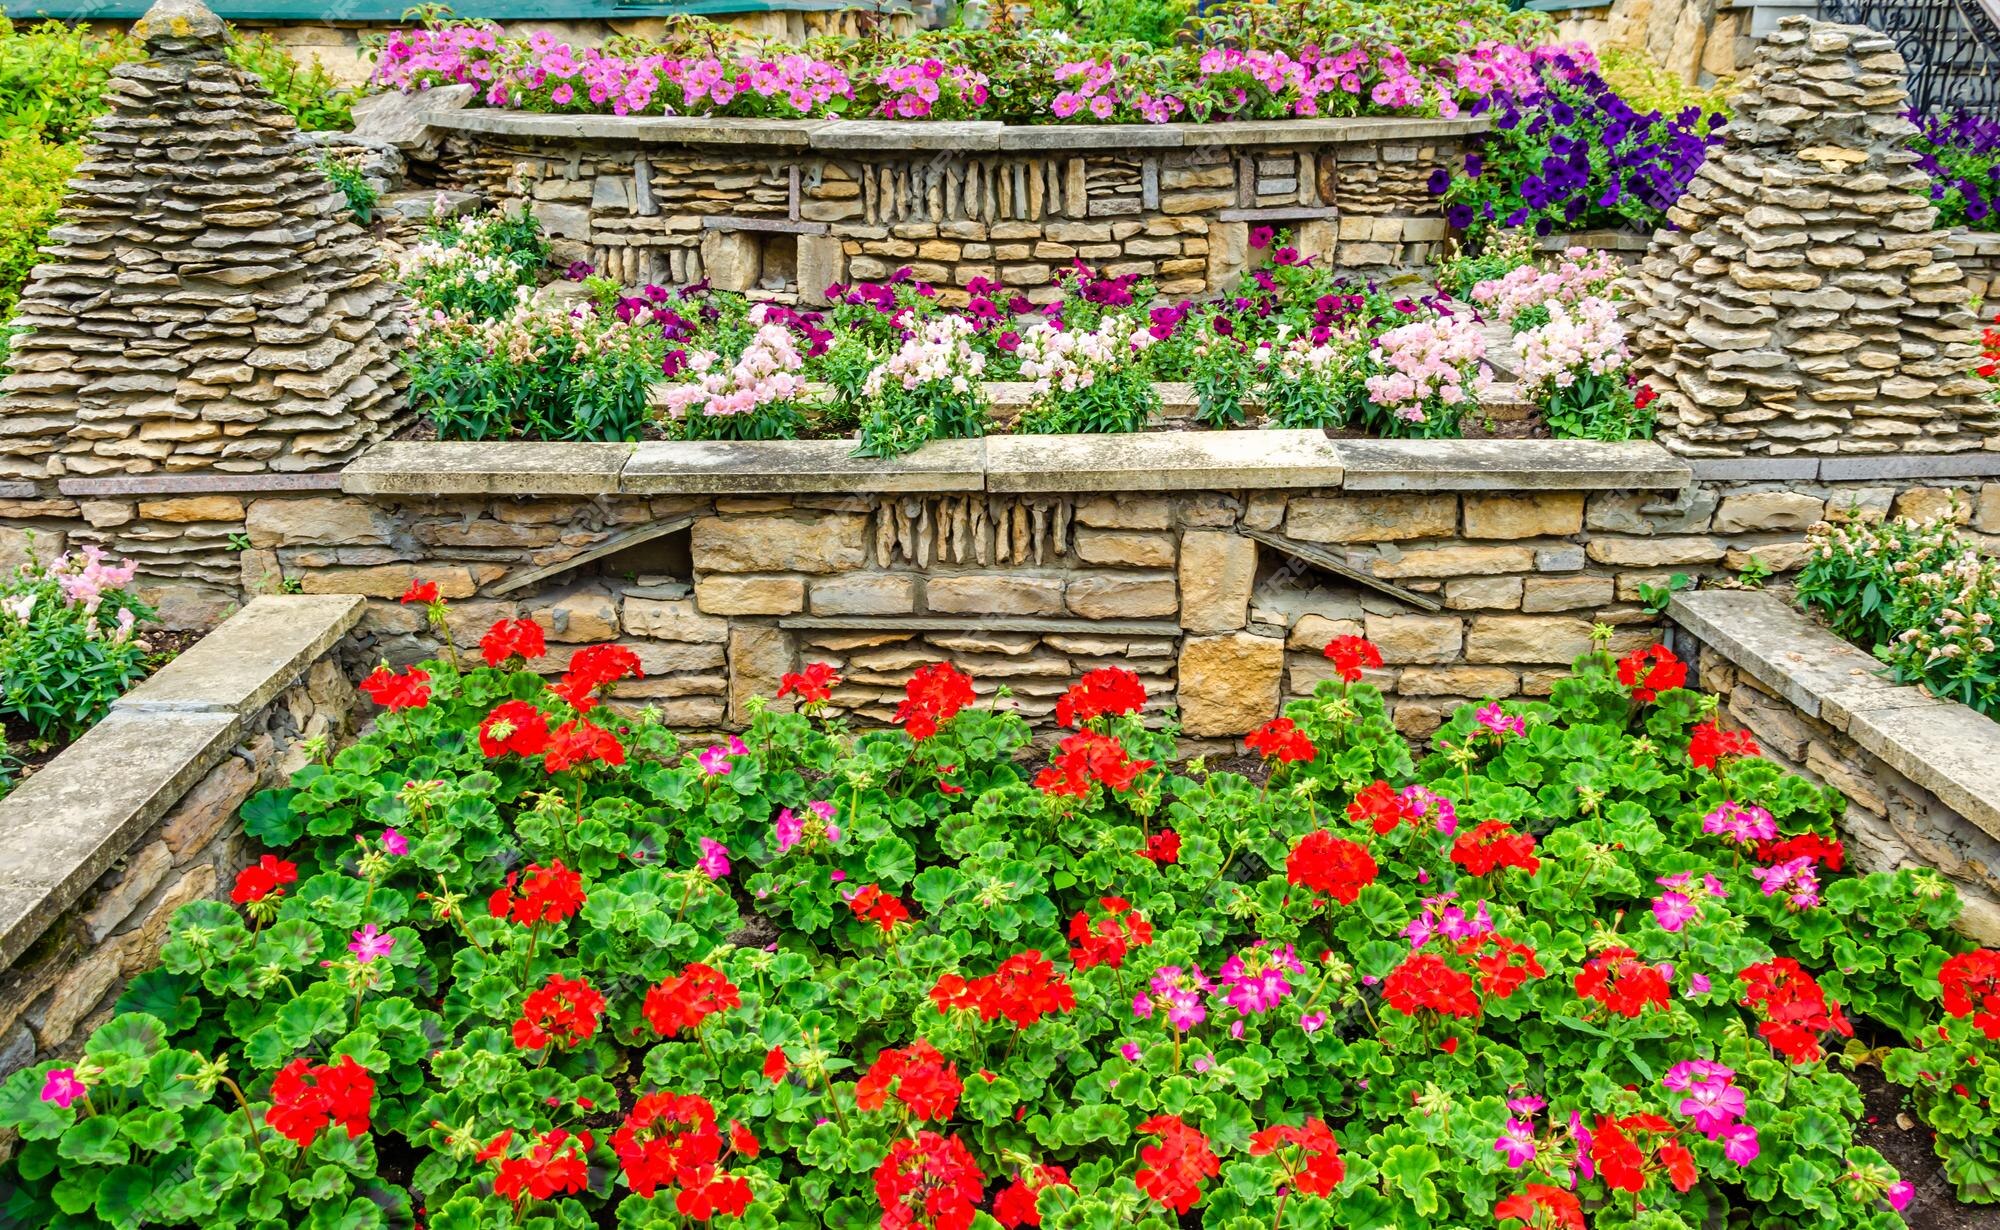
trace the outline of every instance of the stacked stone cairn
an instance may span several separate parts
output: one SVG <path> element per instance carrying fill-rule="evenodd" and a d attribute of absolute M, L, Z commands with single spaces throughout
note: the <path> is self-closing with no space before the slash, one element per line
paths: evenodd
<path fill-rule="evenodd" d="M 1706 456 L 1963 451 L 1995 446 L 2000 415 L 1968 373 L 1980 350 L 1965 277 L 1950 258 L 1947 233 L 1936 229 L 1928 179 L 1907 147 L 1905 63 L 1889 39 L 1867 29 L 1787 16 L 1765 42 L 1746 89 L 1733 100 L 1734 122 L 1669 218 L 1639 268 L 1635 368 L 1659 395 L 1663 442 L 1683 455 Z"/>
<path fill-rule="evenodd" d="M 199 0 L 160 0 L 134 28 L 150 55 L 116 69 L 104 95 L 111 111 L 97 121 L 47 250 L 21 300 L 16 323 L 33 331 L 14 341 L 12 373 L 0 388 L 0 480 L 176 471 L 297 471 L 335 467 L 393 427 L 405 405 L 392 347 L 404 328 L 406 305 L 380 267 L 374 245 L 296 134 L 292 120 L 259 83 L 226 59 L 227 29 Z"/>

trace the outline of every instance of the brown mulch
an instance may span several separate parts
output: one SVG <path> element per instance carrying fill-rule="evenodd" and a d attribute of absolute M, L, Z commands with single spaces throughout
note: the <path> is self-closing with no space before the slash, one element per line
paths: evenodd
<path fill-rule="evenodd" d="M 1902 1213 L 1912 1230 L 2000 1230 L 2000 1206 L 1960 1203 L 1936 1153 L 1933 1132 L 1918 1118 L 1916 1107 L 1908 1089 L 1887 1082 L 1879 1068 L 1871 1066 L 1857 1069 L 1852 1075 L 1863 1094 L 1865 1109 L 1855 1137 L 1855 1144 L 1875 1148 L 1916 1190 L 1912 1201 Z"/>

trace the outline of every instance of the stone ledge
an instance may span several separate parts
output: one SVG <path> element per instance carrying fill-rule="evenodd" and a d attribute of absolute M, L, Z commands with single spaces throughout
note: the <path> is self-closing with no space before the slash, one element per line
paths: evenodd
<path fill-rule="evenodd" d="M 366 602 L 357 596 L 264 596 L 255 600 L 118 703 L 105 718 L 0 802 L 0 970 L 6 969 L 130 847 L 132 842 L 176 805 L 191 787 L 228 755 L 251 716 L 271 703 L 358 622 Z"/>
<path fill-rule="evenodd" d="M 1953 453 L 1906 453 L 1812 457 L 1774 457 L 1684 458 L 1687 466 L 1697 480 L 1792 481 L 1821 482 L 1914 479 L 1982 478 L 2000 476 L 2000 451 L 1965 451 Z"/>
<path fill-rule="evenodd" d="M 599 495 L 617 492 L 619 475 L 638 445 L 532 441 L 428 442 L 388 442 L 374 446 L 342 472 L 341 490 L 350 494 L 387 495 Z"/>
<path fill-rule="evenodd" d="M 1118 125 L 1060 124 L 1011 125 L 994 121 L 904 121 L 861 119 L 736 119 L 704 117 L 565 115 L 471 108 L 430 113 L 426 118 L 430 130 L 561 141 L 598 141 L 652 145 L 746 145 L 847 152 L 927 150 L 976 153 L 1000 150 L 1031 152 L 1152 149 L 1215 146 L 1295 146 L 1410 141 L 1476 134 L 1492 127 L 1487 117 L 1438 118 L 1379 116 L 1229 121 L 1204 124 Z"/>
<path fill-rule="evenodd" d="M 1350 490 L 1391 491 L 1500 490 L 1657 490 L 1685 488 L 1693 479 L 1688 467 L 1652 442 L 1605 443 L 1571 440 L 1370 440 L 1340 440 L 1338 447 L 1347 472 L 1343 485 Z"/>
<path fill-rule="evenodd" d="M 205 473 L 149 474 L 99 478 L 62 478 L 56 483 L 60 494 L 73 497 L 89 497 L 170 494 L 251 494 L 306 491 L 336 491 L 341 488 L 342 476 L 336 471 L 319 473 Z"/>
<path fill-rule="evenodd" d="M 360 595 L 322 595 L 268 595 L 256 597 L 217 629 L 113 704 L 113 712 L 227 712 L 247 716 L 266 706 L 359 622 L 367 605 Z"/>
<path fill-rule="evenodd" d="M 1603 444 L 1583 441 L 1426 441 L 1332 440 L 1318 430 L 1159 431 L 1117 435 L 991 435 L 979 440 L 940 440 L 899 459 L 857 459 L 850 439 L 790 441 L 653 441 L 635 445 L 543 442 L 392 442 L 376 446 L 344 471 L 343 491 L 373 496 L 775 494 L 992 491 L 998 493 L 1333 488 L 1361 491 L 1626 490 L 1680 489 L 1689 483 L 1688 469 L 1652 443 Z M 1014 407 L 1009 386 L 995 386 L 997 413 Z"/>
<path fill-rule="evenodd" d="M 1202 489 L 1328 487 L 1341 485 L 1342 455 L 1320 430 L 1165 432 L 1128 435 L 1012 435 L 987 438 L 986 490 L 1009 493 L 1198 490 Z"/>
<path fill-rule="evenodd" d="M 1749 591 L 1700 591 L 1675 596 L 1669 617 L 1743 671 L 1809 715 L 1820 718 L 1990 834 L 2000 838 L 2000 724 L 1965 706 L 1940 700 L 1914 687 L 1896 686 L 1878 676 L 1882 664 L 1768 593 Z"/>

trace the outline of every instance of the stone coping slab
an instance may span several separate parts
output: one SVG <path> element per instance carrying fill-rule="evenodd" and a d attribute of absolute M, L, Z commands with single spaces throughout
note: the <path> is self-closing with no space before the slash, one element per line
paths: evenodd
<path fill-rule="evenodd" d="M 1894 685 L 1878 675 L 1883 665 L 1772 595 L 1763 592 L 1718 590 L 1676 594 L 1668 611 L 1672 619 L 1739 668 L 1808 714 L 1821 718 L 1988 833 L 2000 838 L 2000 724 L 1964 705 L 1943 701 L 1915 687 Z"/>
<path fill-rule="evenodd" d="M 588 444 L 545 442 L 393 442 L 377 445 L 344 471 L 342 489 L 350 494 L 383 496 L 538 495 L 795 494 L 988 491 L 1013 493 L 1322 488 L 1380 491 L 1677 489 L 1689 483 L 1688 469 L 1656 444 L 1534 440 L 1334 441 L 1318 430 L 1159 431 L 1114 435 L 990 435 L 981 440 L 939 440 L 901 458 L 857 459 L 852 440 L 655 441 L 638 444 Z"/>
<path fill-rule="evenodd" d="M 1695 477 L 1702 480 L 1794 481 L 1819 482 L 1921 479 L 1982 478 L 2000 476 L 2000 450 L 1971 450 L 1952 453 L 1901 452 L 1886 454 L 1815 457 L 1774 457 L 1686 458 L 1686 462 Z"/>
<path fill-rule="evenodd" d="M 1693 480 L 1689 469 L 1657 444 L 1644 441 L 1618 443 L 1572 440 L 1377 440 L 1341 440 L 1338 445 L 1346 470 L 1345 487 L 1352 490 L 1391 491 L 1493 490 L 1647 490 L 1684 488 Z"/>
<path fill-rule="evenodd" d="M 908 455 L 887 459 L 855 458 L 851 439 L 796 441 L 682 441 L 641 443 L 624 468 L 618 490 L 630 494 L 819 493 L 872 492 L 955 492 L 984 490 L 986 440 L 962 439 L 935 441 Z"/>
<path fill-rule="evenodd" d="M 1013 125 L 992 121 L 909 121 L 858 119 L 735 119 L 708 117 L 561 115 L 476 108 L 431 113 L 425 117 L 430 129 L 549 140 L 678 145 L 755 145 L 831 151 L 1084 151 L 1239 146 L 1314 145 L 1423 140 L 1485 132 L 1492 124 L 1487 117 L 1438 118 L 1378 116 L 1229 121 L 1205 124 L 1118 125 Z"/>
<path fill-rule="evenodd" d="M 364 602 L 355 597 L 266 596 L 258 598 L 119 704 L 101 721 L 0 801 L 0 969 L 6 969 L 148 829 L 178 803 L 190 787 L 231 752 L 249 717 L 265 707 L 358 621 Z M 149 696 L 141 695 L 151 683 L 161 683 Z"/>
<path fill-rule="evenodd" d="M 1255 431 L 1167 432 L 1126 435 L 994 436 L 987 439 L 987 490 L 1008 493 L 1186 490 L 1256 488 L 1333 487 L 1342 483 L 1342 456 L 1323 432 L 1314 430 L 1259 430 Z"/>
<path fill-rule="evenodd" d="M 254 598 L 223 625 L 229 636 L 206 636 L 112 705 L 115 712 L 255 712 L 277 697 L 301 671 L 326 653 L 361 620 L 367 601 L 359 595 L 328 594 L 324 595 L 265 595 Z"/>
<path fill-rule="evenodd" d="M 462 495 L 485 494 L 557 495 L 596 495 L 617 493 L 619 476 L 638 445 L 533 441 L 393 441 L 375 445 L 342 472 L 342 490 L 350 494 L 393 495 Z"/>

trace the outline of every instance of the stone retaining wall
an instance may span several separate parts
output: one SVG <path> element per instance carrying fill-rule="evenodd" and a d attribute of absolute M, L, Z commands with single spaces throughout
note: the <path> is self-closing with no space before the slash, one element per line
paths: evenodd
<path fill-rule="evenodd" d="M 796 295 L 812 303 L 829 282 L 883 279 L 900 267 L 954 294 L 978 277 L 1020 290 L 1039 303 L 1055 296 L 1053 278 L 1077 258 L 1108 274 L 1143 273 L 1169 296 L 1197 295 L 1231 284 L 1249 259 L 1248 236 L 1259 225 L 1292 232 L 1295 245 L 1356 273 L 1383 273 L 1424 264 L 1448 232 L 1426 180 L 1435 167 L 1456 163 L 1486 120 L 1338 119 L 1194 125 L 1012 126 L 986 122 L 764 121 L 555 116 L 469 110 L 432 112 L 431 134 L 442 137 L 438 160 L 413 172 L 505 205 L 526 204 L 557 244 L 557 264 L 581 258 L 625 284 L 711 282 L 719 288 Z"/>
<path fill-rule="evenodd" d="M 1722 697 L 1724 721 L 1753 731 L 1767 759 L 1840 791 L 1849 800 L 1842 827 L 1850 859 L 1867 872 L 1926 866 L 1945 874 L 1967 905 L 1958 927 L 1982 945 L 2000 944 L 2000 725 L 1964 706 L 1939 700 L 1916 688 L 1893 686 L 1881 676 L 1882 664 L 1769 593 L 1710 591 L 1676 597 L 1671 616 L 1695 643 L 1700 687 Z"/>
<path fill-rule="evenodd" d="M 346 635 L 363 613 L 358 597 L 260 597 L 115 705 L 106 718 L 0 802 L 0 1078 L 36 1061 L 71 1053 L 108 1015 L 128 979 L 155 965 L 173 911 L 188 901 L 224 895 L 250 857 L 236 812 L 251 793 L 284 783 L 308 758 L 308 740 L 337 740 L 350 726 L 359 701 L 347 677 L 357 667 Z"/>

